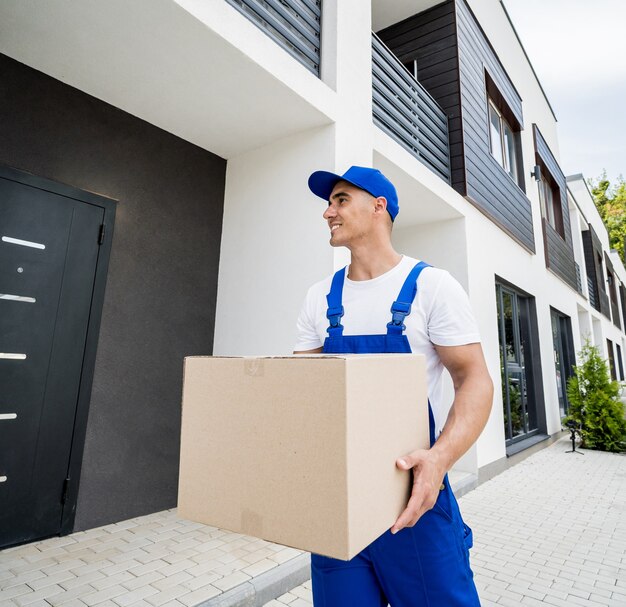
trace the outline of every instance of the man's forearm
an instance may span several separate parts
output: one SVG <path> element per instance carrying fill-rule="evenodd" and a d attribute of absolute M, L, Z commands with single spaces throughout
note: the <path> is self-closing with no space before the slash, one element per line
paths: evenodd
<path fill-rule="evenodd" d="M 485 426 L 491 410 L 493 397 L 493 384 L 485 368 L 483 372 L 470 374 L 455 390 L 455 397 L 443 430 L 432 449 L 436 453 L 440 456 L 445 471 L 449 471 L 459 458 L 475 443 Z"/>

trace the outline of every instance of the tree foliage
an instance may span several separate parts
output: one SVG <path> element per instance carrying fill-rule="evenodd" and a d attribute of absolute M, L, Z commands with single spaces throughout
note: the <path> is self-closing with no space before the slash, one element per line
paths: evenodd
<path fill-rule="evenodd" d="M 574 421 L 579 428 L 582 440 L 581 447 L 614 452 L 623 451 L 626 445 L 626 421 L 624 417 L 624 407 L 618 397 L 620 388 L 619 382 L 610 380 L 607 364 L 601 357 L 598 349 L 587 340 L 579 354 L 580 364 L 574 369 L 575 373 L 568 381 L 567 388 L 569 411 L 563 422 Z"/>
<path fill-rule="evenodd" d="M 623 262 L 626 263 L 624 244 L 626 236 L 626 183 L 621 175 L 616 183 L 612 185 L 605 172 L 596 180 L 590 179 L 589 183 L 595 204 L 607 229 L 611 248 L 617 250 Z"/>

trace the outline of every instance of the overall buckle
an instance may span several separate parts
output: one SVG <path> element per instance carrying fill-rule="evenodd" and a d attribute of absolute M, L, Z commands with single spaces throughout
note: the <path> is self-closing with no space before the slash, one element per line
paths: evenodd
<path fill-rule="evenodd" d="M 392 319 L 390 324 L 397 326 L 402 326 L 405 318 L 410 312 L 411 308 L 411 304 L 397 301 L 395 301 L 391 307 Z"/>
<path fill-rule="evenodd" d="M 334 328 L 339 327 L 341 323 L 341 319 L 344 314 L 344 310 L 343 306 L 328 308 L 326 315 L 329 321 L 330 327 Z"/>

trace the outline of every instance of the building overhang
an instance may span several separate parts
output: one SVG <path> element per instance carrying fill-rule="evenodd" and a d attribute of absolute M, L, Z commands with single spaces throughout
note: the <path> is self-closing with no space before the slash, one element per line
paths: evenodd
<path fill-rule="evenodd" d="M 197 0 L 110 0 L 103 2 L 92 0 L 7 0 L 0 4 L 0 52 L 216 154 L 228 158 L 298 132 L 332 122 L 335 93 L 246 18 L 225 2 L 201 2 Z"/>

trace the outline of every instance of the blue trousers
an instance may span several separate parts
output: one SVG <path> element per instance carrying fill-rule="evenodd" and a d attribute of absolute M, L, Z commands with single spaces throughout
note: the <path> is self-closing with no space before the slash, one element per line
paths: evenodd
<path fill-rule="evenodd" d="M 414 527 L 403 529 L 393 536 L 388 530 L 349 562 L 313 554 L 311 560 L 313 598 L 315 607 L 385 607 L 389 604 L 393 607 L 475 607 L 480 605 L 469 563 L 469 549 L 472 544 L 472 532 L 462 521 L 456 500 L 446 479 L 434 508 L 423 515 Z"/>

